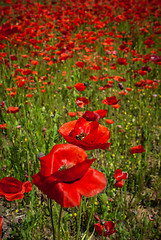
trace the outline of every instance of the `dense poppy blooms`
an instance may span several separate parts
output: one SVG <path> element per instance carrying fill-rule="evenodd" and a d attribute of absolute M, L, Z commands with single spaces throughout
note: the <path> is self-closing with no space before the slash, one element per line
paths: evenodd
<path fill-rule="evenodd" d="M 105 237 L 112 234 L 116 232 L 116 230 L 114 230 L 115 226 L 115 224 L 111 221 L 104 221 L 102 220 L 101 222 L 97 223 L 94 225 L 96 232 L 100 235 Z"/>
<path fill-rule="evenodd" d="M 7 108 L 7 113 L 14 113 L 14 114 L 18 112 L 19 112 L 19 108 L 17 107 L 13 107 L 11 106 Z"/>
<path fill-rule="evenodd" d="M 94 169 L 90 168 L 95 159 L 88 160 L 86 152 L 81 148 L 78 147 L 71 144 L 58 144 L 53 147 L 50 153 L 46 156 L 40 158 L 41 167 L 39 172 L 33 176 L 33 182 L 48 198 L 53 199 L 59 204 L 63 207 L 71 207 L 80 206 L 81 196 L 92 197 L 101 192 L 105 188 L 106 184 L 106 180 L 104 174 Z"/>
<path fill-rule="evenodd" d="M 119 99 L 117 100 L 115 96 L 110 96 L 112 97 L 106 97 L 106 99 L 101 102 L 107 105 L 114 105 L 118 103 L 121 99 Z"/>
<path fill-rule="evenodd" d="M 124 184 L 123 179 L 127 179 L 128 177 L 128 173 L 124 172 L 123 173 L 121 169 L 116 169 L 114 176 L 117 181 L 116 180 L 115 186 L 121 188 L 122 188 Z"/>
<path fill-rule="evenodd" d="M 131 148 L 131 154 L 140 153 L 145 152 L 145 150 L 142 145 L 137 145 L 139 146 L 133 146 L 135 147 Z"/>
<path fill-rule="evenodd" d="M 62 125 L 59 130 L 60 133 L 67 142 L 78 146 L 86 150 L 98 149 L 98 148 L 106 150 L 110 145 L 112 143 L 107 143 L 110 137 L 110 132 L 107 128 L 102 125 L 100 125 L 97 121 L 89 122 L 85 119 L 81 117 L 77 120 L 68 122 Z"/>
<path fill-rule="evenodd" d="M 83 91 L 87 88 L 86 87 L 83 83 L 78 83 L 73 86 L 79 91 Z"/>
<path fill-rule="evenodd" d="M 24 193 L 27 193 L 31 191 L 32 190 L 32 186 L 30 182 L 28 181 L 27 181 L 24 183 L 20 181 L 13 177 L 6 177 L 1 180 L 0 181 L 0 196 L 6 198 L 6 200 L 11 201 L 18 199 L 22 199 L 24 197 Z"/>

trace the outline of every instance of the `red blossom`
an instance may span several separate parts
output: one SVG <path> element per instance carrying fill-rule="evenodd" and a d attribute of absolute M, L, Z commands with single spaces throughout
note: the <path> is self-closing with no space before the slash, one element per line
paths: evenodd
<path fill-rule="evenodd" d="M 127 59 L 125 58 L 118 58 L 117 60 L 118 64 L 123 65 L 127 65 L 128 63 L 127 64 Z"/>
<path fill-rule="evenodd" d="M 112 234 L 116 232 L 116 230 L 114 230 L 115 226 L 115 224 L 111 221 L 103 221 L 103 220 L 100 222 L 95 224 L 94 226 L 97 233 L 102 236 L 103 235 L 105 237 Z"/>
<path fill-rule="evenodd" d="M 67 114 L 71 117 L 75 117 L 76 115 L 76 113 L 74 112 L 70 112 Z"/>
<path fill-rule="evenodd" d="M 119 188 L 122 188 L 124 184 L 123 180 L 124 178 L 124 180 L 128 178 L 128 173 L 124 172 L 123 173 L 121 169 L 117 169 L 115 172 L 114 176 L 117 181 L 116 180 L 115 186 Z"/>
<path fill-rule="evenodd" d="M 109 124 L 113 124 L 114 121 L 110 119 L 105 119 L 106 123 Z"/>
<path fill-rule="evenodd" d="M 101 192 L 105 188 L 106 184 L 106 180 L 104 174 L 90 167 L 95 159 L 88 160 L 86 152 L 82 148 L 69 144 L 58 144 L 53 147 L 50 153 L 46 156 L 40 158 L 41 167 L 39 173 L 35 174 L 32 178 L 34 183 L 48 198 L 53 199 L 64 208 L 71 207 L 80 206 L 81 196 L 92 197 Z"/>
<path fill-rule="evenodd" d="M 77 85 L 76 83 L 74 87 L 79 91 L 83 91 L 87 88 L 86 87 L 83 83 L 77 83 Z"/>
<path fill-rule="evenodd" d="M 114 105 L 118 103 L 118 102 L 122 100 L 120 99 L 117 100 L 115 96 L 110 96 L 112 97 L 106 97 L 106 99 L 101 102 L 107 105 Z"/>
<path fill-rule="evenodd" d="M 32 190 L 32 186 L 30 182 L 28 181 L 27 181 L 24 183 L 20 181 L 13 177 L 6 177 L 1 180 L 0 181 L 0 195 L 1 197 L 5 197 L 7 201 L 13 201 L 17 199 L 22 199 L 24 197 L 24 193 L 27 193 L 31 191 Z"/>
<path fill-rule="evenodd" d="M 82 117 L 88 121 L 99 121 L 100 117 L 99 114 L 92 111 L 87 110 L 87 111 L 83 113 Z"/>
<path fill-rule="evenodd" d="M 7 129 L 7 124 L 5 122 L 4 124 L 0 124 L 0 129 Z"/>
<path fill-rule="evenodd" d="M 128 173 L 124 172 L 123 173 L 121 169 L 116 169 L 114 176 L 117 181 L 119 181 L 123 179 L 127 179 L 128 177 Z"/>
<path fill-rule="evenodd" d="M 140 153 L 145 152 L 145 150 L 142 145 L 137 145 L 139 146 L 133 146 L 135 147 L 131 148 L 131 154 Z"/>
<path fill-rule="evenodd" d="M 69 122 L 66 123 L 61 126 L 59 130 L 60 133 L 67 142 L 78 146 L 86 150 L 98 149 L 98 148 L 106 150 L 110 145 L 111 144 L 106 142 L 110 139 L 110 132 L 107 128 L 102 125 L 100 125 L 97 121 L 89 122 L 85 119 L 81 117 L 77 120 Z"/>
<path fill-rule="evenodd" d="M 76 65 L 81 68 L 84 68 L 82 67 L 86 64 L 83 62 L 76 62 Z"/>
<path fill-rule="evenodd" d="M 109 110 L 102 109 L 98 109 L 100 110 L 93 111 L 98 114 L 99 114 L 100 118 L 104 118 L 106 115 L 108 111 Z"/>
<path fill-rule="evenodd" d="M 11 106 L 7 108 L 7 113 L 14 113 L 14 114 L 18 112 L 19 112 L 19 108 L 17 107 L 13 107 Z"/>
<path fill-rule="evenodd" d="M 85 97 L 79 97 L 76 99 L 76 103 L 80 108 L 84 108 L 85 105 L 90 104 L 90 100 Z"/>

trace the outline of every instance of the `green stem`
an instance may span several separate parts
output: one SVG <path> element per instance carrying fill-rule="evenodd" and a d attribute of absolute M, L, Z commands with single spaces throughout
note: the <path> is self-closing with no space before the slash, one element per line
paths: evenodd
<path fill-rule="evenodd" d="M 82 208 L 82 204 L 83 200 L 81 199 L 79 210 L 79 220 L 78 225 L 77 236 L 76 240 L 79 240 L 80 229 L 81 223 L 81 216 Z"/>
<path fill-rule="evenodd" d="M 57 208 L 55 200 L 54 202 L 54 206 L 56 213 L 56 214 L 59 219 L 59 214 Z M 64 235 L 65 233 L 65 231 L 61 222 L 60 221 L 60 225 L 63 232 Z"/>
<path fill-rule="evenodd" d="M 53 236 L 53 240 L 57 239 L 55 237 L 55 232 L 53 218 L 53 212 L 52 205 L 52 201 L 53 200 L 49 199 L 49 208 L 51 220 L 52 226 Z"/>
<path fill-rule="evenodd" d="M 61 226 L 60 228 L 61 224 L 62 213 L 62 209 L 64 208 L 60 207 L 59 219 L 58 224 L 58 240 L 60 240 L 60 230 Z"/>
<path fill-rule="evenodd" d="M 86 235 L 85 240 L 87 239 L 88 235 L 89 226 L 91 221 L 91 219 L 93 215 L 94 208 L 94 204 L 96 199 L 96 196 L 93 198 L 92 207 L 89 218 L 87 226 Z"/>
<path fill-rule="evenodd" d="M 102 231 L 102 240 L 103 240 L 103 235 L 104 231 Z"/>

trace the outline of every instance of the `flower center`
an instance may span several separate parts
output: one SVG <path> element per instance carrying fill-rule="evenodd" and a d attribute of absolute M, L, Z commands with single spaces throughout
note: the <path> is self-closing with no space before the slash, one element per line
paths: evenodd
<path fill-rule="evenodd" d="M 68 163 L 70 164 L 65 164 L 61 166 L 58 170 L 58 171 L 62 171 L 73 167 L 75 165 L 72 163 Z"/>
<path fill-rule="evenodd" d="M 86 135 L 87 137 L 87 133 L 82 133 L 78 135 L 76 135 L 76 139 L 79 140 L 83 140 Z"/>

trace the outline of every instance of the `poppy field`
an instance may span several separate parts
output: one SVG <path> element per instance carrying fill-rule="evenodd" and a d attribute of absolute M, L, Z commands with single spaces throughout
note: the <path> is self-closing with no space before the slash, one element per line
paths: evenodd
<path fill-rule="evenodd" d="M 0 239 L 7 240 L 43 240 L 101 240 L 105 239 L 132 240 L 161 240 L 161 87 L 161 4 L 159 0 L 70 0 L 1 0 L 0 5 Z"/>

